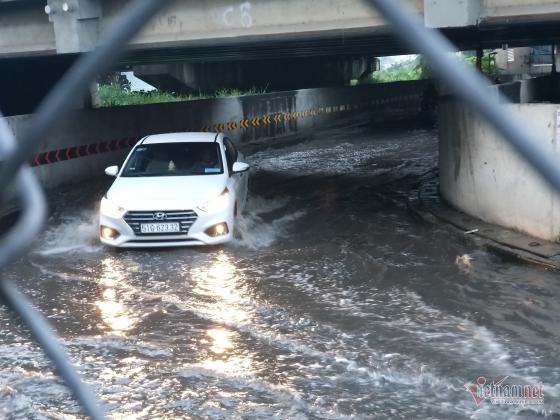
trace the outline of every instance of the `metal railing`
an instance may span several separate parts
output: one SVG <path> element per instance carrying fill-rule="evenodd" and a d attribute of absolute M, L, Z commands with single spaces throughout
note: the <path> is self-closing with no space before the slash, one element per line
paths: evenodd
<path fill-rule="evenodd" d="M 7 186 L 14 182 L 22 211 L 16 223 L 0 240 L 0 269 L 26 252 L 42 228 L 46 215 L 45 199 L 38 182 L 25 162 L 31 158 L 41 142 L 62 119 L 72 103 L 71 98 L 87 89 L 96 76 L 106 71 L 127 43 L 154 14 L 166 4 L 167 0 L 136 0 L 124 10 L 118 24 L 112 25 L 115 29 L 96 50 L 82 56 L 45 98 L 39 106 L 29 130 L 16 143 L 5 120 L 0 118 L 0 203 L 4 203 Z M 522 154 L 548 182 L 560 191 L 560 173 L 556 157 L 549 154 L 539 143 L 529 129 L 506 113 L 494 96 L 487 95 L 485 78 L 447 52 L 456 50 L 438 31 L 424 28 L 423 23 L 412 16 L 403 3 L 395 0 L 368 0 L 375 7 L 397 28 L 395 32 L 429 60 L 434 71 L 465 101 L 475 109 Z M 90 389 L 81 380 L 67 358 L 54 333 L 46 321 L 17 289 L 15 285 L 4 278 L 0 273 L 0 297 L 21 319 L 27 326 L 36 340 L 42 347 L 77 400 L 82 404 L 85 414 L 95 419 L 103 419 L 104 413 Z"/>

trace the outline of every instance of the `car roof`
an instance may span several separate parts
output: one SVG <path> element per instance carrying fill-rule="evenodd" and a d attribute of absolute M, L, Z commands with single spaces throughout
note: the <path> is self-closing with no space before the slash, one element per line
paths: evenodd
<path fill-rule="evenodd" d="M 141 144 L 175 143 L 192 142 L 214 142 L 216 139 L 219 133 L 195 132 L 180 132 L 176 133 L 168 133 L 162 134 L 150 135 L 144 138 Z M 220 140 L 222 136 L 218 136 L 218 140 Z"/>

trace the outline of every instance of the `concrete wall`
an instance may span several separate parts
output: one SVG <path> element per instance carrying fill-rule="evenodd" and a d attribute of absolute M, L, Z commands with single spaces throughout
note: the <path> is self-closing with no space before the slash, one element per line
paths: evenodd
<path fill-rule="evenodd" d="M 440 192 L 444 199 L 453 206 L 471 215 L 491 223 L 514 229 L 545 240 L 556 241 L 560 240 L 560 197 L 508 143 L 482 120 L 479 115 L 462 103 L 452 100 L 445 100 L 439 106 L 440 148 L 439 160 L 440 170 Z M 516 118 L 529 124 L 545 147 L 560 160 L 560 129 L 557 123 L 560 112 L 560 105 L 550 104 L 508 104 L 503 106 Z"/>
<path fill-rule="evenodd" d="M 372 118 L 385 119 L 412 118 L 418 116 L 423 103 L 423 94 L 430 86 L 429 82 L 401 82 L 382 85 L 336 88 L 309 89 L 242 97 L 140 106 L 134 106 L 75 111 L 59 126 L 53 134 L 45 138 L 38 153 L 31 163 L 44 186 L 49 188 L 101 175 L 105 167 L 114 164 L 120 164 L 132 145 L 143 136 L 157 133 L 183 131 L 223 131 L 240 144 L 257 139 L 275 137 L 319 127 L 349 114 L 371 110 Z M 31 114 L 6 118 L 16 138 L 27 129 L 32 122 Z"/>
<path fill-rule="evenodd" d="M 560 74 L 551 74 L 534 78 L 519 80 L 507 83 L 489 86 L 489 94 L 497 96 L 498 93 L 502 93 L 500 99 L 504 99 L 508 102 L 515 103 L 556 103 L 560 102 Z"/>

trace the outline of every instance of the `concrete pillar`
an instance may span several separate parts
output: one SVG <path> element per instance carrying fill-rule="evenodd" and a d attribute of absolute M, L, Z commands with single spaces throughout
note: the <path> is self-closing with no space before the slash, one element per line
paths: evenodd
<path fill-rule="evenodd" d="M 424 0 L 424 21 L 426 26 L 436 28 L 444 28 L 457 27 L 474 26 L 479 22 L 481 11 L 481 0 Z"/>
<path fill-rule="evenodd" d="M 439 105 L 439 121 L 440 143 L 439 154 L 440 192 L 445 201 L 460 210 L 484 221 L 519 231 L 544 240 L 560 241 L 560 195 L 542 179 L 538 173 L 510 146 L 508 142 L 493 130 L 480 115 L 462 103 L 455 101 L 445 101 Z M 560 105 L 548 104 L 503 104 L 516 118 L 529 124 L 539 140 L 560 163 Z"/>
<path fill-rule="evenodd" d="M 482 71 L 483 50 L 480 46 L 476 51 L 476 68 L 480 71 Z"/>
<path fill-rule="evenodd" d="M 97 44 L 99 33 L 99 21 L 102 16 L 102 11 L 101 0 L 48 0 L 44 11 L 49 15 L 49 19 L 53 24 L 55 36 L 56 48 L 58 53 L 72 53 L 85 52 L 94 48 Z"/>
<path fill-rule="evenodd" d="M 306 88 L 337 86 L 343 86 L 353 79 L 357 79 L 365 73 L 375 70 L 376 66 L 376 59 L 372 57 L 314 57 L 310 58 L 279 59 L 238 61 L 234 62 L 177 63 L 138 65 L 133 68 L 135 76 L 165 91 L 186 93 L 211 92 L 221 88 L 230 88 L 249 89 L 253 87 L 272 90 L 292 90 Z"/>

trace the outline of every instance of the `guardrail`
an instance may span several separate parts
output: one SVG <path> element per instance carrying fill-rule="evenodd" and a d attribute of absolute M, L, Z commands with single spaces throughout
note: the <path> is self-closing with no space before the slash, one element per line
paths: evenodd
<path fill-rule="evenodd" d="M 14 260 L 29 248 L 42 227 L 45 217 L 45 201 L 38 183 L 26 162 L 33 158 L 42 138 L 63 118 L 71 103 L 70 98 L 85 90 L 96 75 L 108 69 L 111 63 L 126 44 L 150 17 L 154 15 L 166 2 L 162 0 L 136 0 L 124 12 L 121 20 L 113 26 L 114 30 L 96 50 L 83 56 L 53 89 L 40 105 L 30 128 L 16 143 L 4 120 L 0 119 L 0 190 L 3 199 L 8 185 L 14 183 L 22 206 L 21 215 L 11 230 L 0 239 L 0 268 Z M 534 140 L 529 129 L 506 113 L 495 99 L 486 94 L 486 82 L 479 74 L 446 53 L 455 49 L 438 31 L 424 28 L 422 22 L 415 20 L 403 3 L 392 0 L 369 0 L 396 28 L 399 35 L 428 59 L 436 73 L 451 86 L 460 97 L 480 112 L 535 168 L 556 190 L 560 190 L 560 172 L 556 156 L 551 155 Z M 54 333 L 45 320 L 17 290 L 14 284 L 1 277 L 0 282 L 0 295 L 5 303 L 24 321 L 37 341 L 43 348 L 75 396 L 82 404 L 87 415 L 95 419 L 102 419 L 104 414 L 89 388 L 84 385 L 68 360 Z"/>

